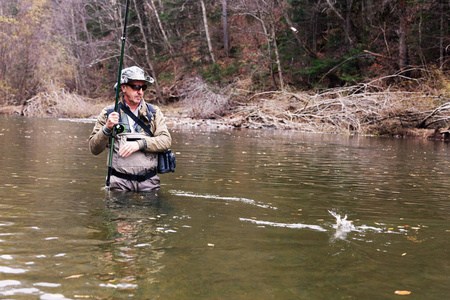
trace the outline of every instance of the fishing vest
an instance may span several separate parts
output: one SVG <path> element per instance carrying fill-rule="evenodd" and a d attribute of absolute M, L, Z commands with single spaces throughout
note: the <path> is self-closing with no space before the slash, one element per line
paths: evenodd
<path fill-rule="evenodd" d="M 143 181 L 156 175 L 156 170 L 158 163 L 158 153 L 154 152 L 137 151 L 126 157 L 119 156 L 119 148 L 127 142 L 140 140 L 149 135 L 143 131 L 141 127 L 137 125 L 136 129 L 137 133 L 132 133 L 130 127 L 127 116 L 122 117 L 119 108 L 119 123 L 125 126 L 125 131 L 116 135 L 115 137 L 112 161 L 112 175 L 129 180 Z M 150 124 L 152 116 L 155 116 L 155 110 L 150 104 L 146 103 L 147 107 L 147 114 Z M 114 105 L 107 106 L 107 118 L 110 113 L 114 111 Z M 110 151 L 108 151 L 107 166 L 109 161 Z"/>

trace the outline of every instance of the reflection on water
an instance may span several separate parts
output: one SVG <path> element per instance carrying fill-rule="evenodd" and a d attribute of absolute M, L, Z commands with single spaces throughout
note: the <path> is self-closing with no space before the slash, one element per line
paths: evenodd
<path fill-rule="evenodd" d="M 125 289 L 134 289 L 138 288 L 137 281 L 139 274 L 140 264 L 145 264 L 147 268 L 152 269 L 152 274 L 157 272 L 163 267 L 156 262 L 165 252 L 155 246 L 162 242 L 162 236 L 157 233 L 161 230 L 160 224 L 162 216 L 160 214 L 161 207 L 159 196 L 155 193 L 134 193 L 108 192 L 105 202 L 107 209 L 104 221 L 105 225 L 108 229 L 109 233 L 108 239 L 112 240 L 112 243 L 104 248 L 105 254 L 104 262 L 114 267 L 110 269 L 102 275 L 102 280 L 108 279 L 108 284 L 101 284 L 102 287 L 107 287 Z M 150 277 L 146 280 L 153 280 Z"/>
<path fill-rule="evenodd" d="M 271 131 L 225 130 L 175 126 L 172 130 L 177 163 L 176 173 L 161 175 L 162 189 L 154 193 L 126 193 L 105 191 L 106 155 L 92 156 L 87 147 L 87 138 L 94 123 L 0 116 L 0 298 L 17 299 L 198 299 L 388 299 L 397 297 L 396 291 L 410 291 L 412 299 L 443 299 L 450 293 L 448 277 L 449 192 L 449 144 L 415 140 L 402 140 Z"/>

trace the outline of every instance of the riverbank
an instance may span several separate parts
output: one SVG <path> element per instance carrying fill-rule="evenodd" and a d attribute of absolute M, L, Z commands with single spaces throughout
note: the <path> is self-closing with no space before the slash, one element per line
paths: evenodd
<path fill-rule="evenodd" d="M 450 98 L 441 93 L 432 94 L 421 92 L 382 91 L 378 92 L 361 92 L 361 87 L 356 86 L 329 90 L 314 94 L 305 92 L 266 92 L 252 95 L 243 90 L 234 93 L 232 101 L 230 96 L 207 93 L 207 97 L 190 97 L 161 107 L 169 125 L 178 124 L 224 128 L 239 128 L 289 130 L 308 132 L 384 136 L 403 138 L 418 138 L 436 140 L 449 140 Z M 39 94 L 26 102 L 24 106 L 8 106 L 0 107 L 0 114 L 19 115 L 31 117 L 78 118 L 95 118 L 102 108 L 111 103 L 100 100 L 95 100 L 61 91 L 57 92 Z M 219 106 L 217 99 L 224 99 Z"/>
<path fill-rule="evenodd" d="M 188 125 L 198 127 L 205 127 L 223 129 L 244 128 L 266 130 L 291 130 L 305 132 L 357 135 L 362 133 L 333 131 L 321 131 L 313 130 L 310 124 L 294 124 L 293 128 L 279 128 L 270 123 L 257 123 L 246 120 L 245 115 L 238 115 L 235 113 L 225 116 L 212 119 L 196 119 L 187 116 L 183 108 L 170 106 L 171 107 L 162 107 L 168 126 L 179 125 Z M 449 129 L 422 129 L 406 127 L 397 127 L 391 127 L 391 131 L 386 131 L 382 134 L 371 132 L 363 133 L 364 135 L 378 136 L 400 138 L 413 138 L 426 139 L 436 141 L 449 141 Z"/>
<path fill-rule="evenodd" d="M 299 92 L 279 91 L 256 93 L 240 90 L 234 91 L 233 100 L 227 102 L 227 109 L 215 108 L 223 114 L 214 113 L 214 108 L 219 100 L 224 99 L 226 95 L 214 95 L 210 91 L 198 93 L 192 96 L 163 108 L 166 116 L 178 122 L 203 126 L 208 126 L 261 129 L 288 130 L 322 133 L 383 136 L 402 138 L 426 138 L 434 140 L 448 140 L 448 132 L 450 121 L 450 96 L 445 91 L 421 92 L 381 90 L 368 89 L 368 85 L 357 85 L 355 86 L 331 89 L 318 92 Z M 204 93 L 209 97 L 201 97 Z"/>
<path fill-rule="evenodd" d="M 176 105 L 162 106 L 161 108 L 166 118 L 166 122 L 168 126 L 183 125 L 187 125 L 195 127 L 204 127 L 220 129 L 244 128 L 265 130 L 269 129 L 274 130 L 290 130 L 323 133 L 338 133 L 342 134 L 342 132 L 331 132 L 333 131 L 322 132 L 311 130 L 308 125 L 302 124 L 297 124 L 295 128 L 277 128 L 271 124 L 256 124 L 252 122 L 245 121 L 243 116 L 239 117 L 235 115 L 231 115 L 220 117 L 213 119 L 198 119 L 190 117 L 186 114 L 186 108 Z M 398 138 L 416 138 L 440 141 L 449 141 L 448 136 L 448 130 L 443 130 L 438 132 L 434 129 L 400 128 L 396 128 L 394 131 L 380 135 L 381 134 L 366 133 L 366 135 L 382 136 L 386 136 Z M 7 106 L 5 107 L 0 107 L 0 115 L 23 115 L 22 106 Z M 95 121 L 96 116 L 93 115 L 87 118 Z M 350 134 L 358 134 L 356 133 L 347 133 Z M 447 133 L 447 137 L 443 136 Z M 54 116 L 46 116 L 49 117 L 56 117 Z"/>

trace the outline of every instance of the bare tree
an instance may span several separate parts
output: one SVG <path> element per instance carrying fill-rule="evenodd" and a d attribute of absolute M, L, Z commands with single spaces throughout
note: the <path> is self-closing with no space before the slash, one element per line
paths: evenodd
<path fill-rule="evenodd" d="M 350 21 L 350 17 L 352 2 L 352 0 L 346 0 L 346 17 L 344 18 L 340 12 L 339 12 L 335 6 L 336 2 L 336 0 L 326 0 L 330 10 L 345 24 L 344 29 L 345 27 L 345 37 L 348 44 L 351 45 L 353 44 L 353 40 L 350 36 L 351 25 Z"/>
<path fill-rule="evenodd" d="M 263 36 L 266 41 L 267 49 L 267 53 L 264 58 L 269 62 L 269 70 L 275 87 L 279 86 L 278 85 L 273 71 L 273 67 L 275 64 L 278 72 L 278 80 L 282 90 L 284 86 L 283 74 L 280 55 L 278 49 L 276 31 L 277 27 L 276 22 L 277 18 L 275 9 L 276 5 L 275 0 L 270 0 L 262 2 L 258 2 L 254 3 L 249 0 L 242 0 L 242 7 L 244 8 L 241 13 L 250 16 L 259 22 L 261 32 L 256 32 L 257 35 Z M 272 59 L 272 51 L 275 56 L 275 60 Z"/>
<path fill-rule="evenodd" d="M 399 18 L 399 25 L 397 33 L 399 37 L 399 59 L 398 61 L 400 69 L 403 70 L 408 64 L 408 57 L 407 34 L 408 30 L 407 9 L 407 4 L 406 0 L 399 0 L 399 8 L 398 12 Z"/>
<path fill-rule="evenodd" d="M 203 20 L 205 32 L 209 53 L 211 57 L 212 62 L 215 64 L 216 62 L 214 55 L 209 32 L 209 28 L 207 19 L 207 15 L 206 8 L 204 2 L 204 0 L 200 0 L 202 11 Z"/>
<path fill-rule="evenodd" d="M 447 27 L 445 25 L 445 11 L 446 5 L 443 1 L 439 4 L 440 10 L 440 24 L 439 51 L 439 67 L 442 71 L 443 69 L 444 64 L 444 60 L 445 46 L 444 48 L 445 32 Z"/>
<path fill-rule="evenodd" d="M 52 33 L 53 29 L 48 25 L 52 22 L 53 12 L 51 7 L 42 2 L 26 0 L 20 2 L 1 5 L 3 15 L 0 15 L 0 66 L 0 96 L 10 104 L 22 104 L 29 98 L 53 84 L 58 86 L 59 78 L 54 78 L 53 83 L 50 73 L 56 72 L 61 75 L 61 67 L 52 65 L 58 58 L 64 64 L 64 58 L 61 49 L 63 45 L 57 43 Z M 46 68 L 49 72 L 41 74 Z"/>
<path fill-rule="evenodd" d="M 154 84 L 158 102 L 160 103 L 164 103 L 165 105 L 165 102 L 162 96 L 161 89 L 159 85 L 155 71 L 149 55 L 149 47 L 144 28 L 145 28 L 140 13 L 140 11 L 137 5 L 136 0 L 133 0 L 134 4 L 134 6 L 136 9 L 136 14 L 138 18 L 139 24 L 139 28 L 142 36 L 142 40 L 144 44 L 144 52 L 146 63 L 150 70 L 150 72 L 155 80 Z"/>
<path fill-rule="evenodd" d="M 153 0 L 148 1 L 150 2 L 146 2 L 146 3 L 150 10 L 154 12 L 157 22 L 159 28 L 162 34 L 164 42 L 171 56 L 175 55 L 172 47 L 169 41 L 168 36 L 164 27 L 162 24 L 162 22 L 157 9 Z M 148 16 L 149 18 L 151 17 L 149 16 Z"/>
<path fill-rule="evenodd" d="M 308 46 L 305 40 L 301 38 L 297 29 L 294 25 L 291 19 L 283 6 L 281 2 L 283 0 L 275 0 L 283 15 L 288 25 L 294 33 L 294 36 L 297 42 L 301 47 L 305 49 L 305 50 L 309 55 L 309 56 L 313 58 L 317 58 L 317 54 Z"/>
<path fill-rule="evenodd" d="M 229 55 L 229 35 L 228 26 L 227 7 L 227 0 L 221 0 L 222 4 L 222 18 L 223 30 L 224 50 L 226 56 L 228 57 Z"/>
<path fill-rule="evenodd" d="M 277 70 L 278 70 L 278 74 L 280 87 L 282 91 L 284 90 L 284 86 L 283 73 L 281 63 L 280 56 L 276 39 L 276 35 L 274 26 L 271 26 L 271 39 L 273 46 L 275 54 Z"/>

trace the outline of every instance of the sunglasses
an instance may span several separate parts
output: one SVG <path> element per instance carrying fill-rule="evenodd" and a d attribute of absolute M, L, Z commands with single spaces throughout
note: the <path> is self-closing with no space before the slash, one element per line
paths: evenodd
<path fill-rule="evenodd" d="M 135 91 L 139 91 L 141 88 L 144 92 L 147 88 L 147 85 L 141 85 L 125 84 L 130 87 Z"/>

